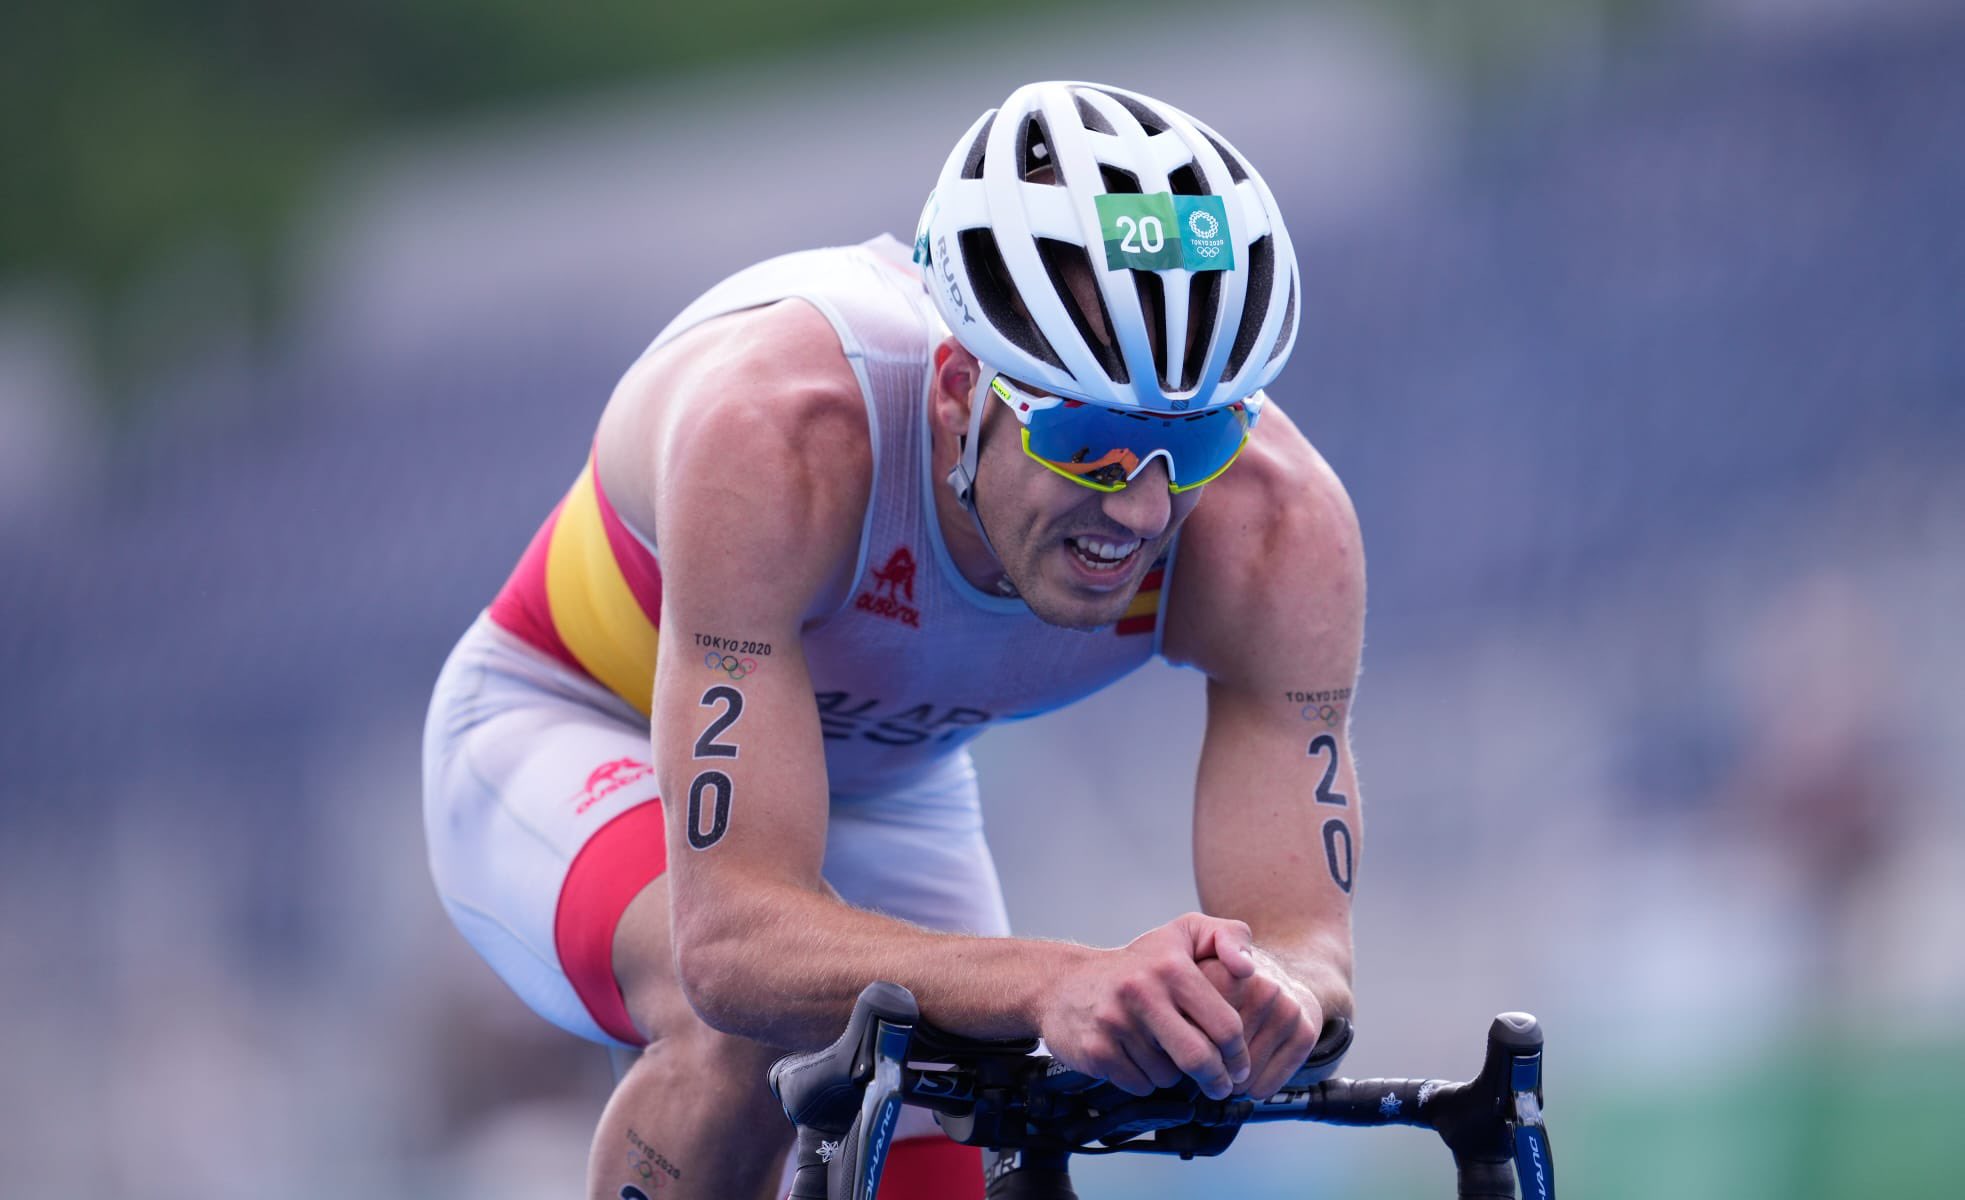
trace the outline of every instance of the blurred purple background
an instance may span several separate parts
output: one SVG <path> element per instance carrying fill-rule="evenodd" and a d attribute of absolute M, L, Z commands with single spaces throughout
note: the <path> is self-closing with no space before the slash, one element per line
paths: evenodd
<path fill-rule="evenodd" d="M 290 245 L 295 299 L 270 334 L 218 320 L 143 384 L 140 420 L 106 419 L 70 292 L 55 278 L 0 291 L 0 1195 L 573 1197 L 609 1076 L 605 1056 L 529 1015 L 448 927 L 424 871 L 417 757 L 422 709 L 439 664 L 573 476 L 616 376 L 681 305 L 721 275 L 777 251 L 908 231 L 943 155 L 971 118 L 1029 77 L 1088 77 L 1158 94 L 1223 130 L 1264 172 L 1289 214 L 1306 277 L 1302 340 L 1275 394 L 1347 480 L 1362 518 L 1372 573 L 1366 666 L 1355 728 L 1369 823 L 1357 905 L 1360 1074 L 1471 1074 L 1494 1012 L 1533 1009 L 1550 1031 L 1550 1120 L 1571 1195 L 1955 1196 L 1965 1044 L 1965 471 L 1965 11 L 1945 3 L 1711 0 L 1624 34 L 1579 17 L 1483 81 L 1445 70 L 1412 6 L 1164 9 L 1137 23 L 1095 14 L 892 39 L 503 110 L 369 144 L 316 193 Z M 1158 666 L 1095 700 L 980 743 L 986 813 L 1018 930 L 1114 944 L 1193 905 L 1186 826 L 1201 681 Z M 1216 1163 L 1090 1162 L 1085 1197 L 1441 1195 L 1446 1160 L 1418 1134 L 1257 1130 Z M 191 246 L 158 291 L 154 321 L 169 332 L 186 290 L 223 315 L 238 278 L 223 248 Z"/>

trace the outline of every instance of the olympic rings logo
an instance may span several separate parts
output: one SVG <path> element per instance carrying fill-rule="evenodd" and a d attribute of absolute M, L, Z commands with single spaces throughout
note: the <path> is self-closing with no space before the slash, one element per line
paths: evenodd
<path fill-rule="evenodd" d="M 709 669 L 724 671 L 733 681 L 740 680 L 758 669 L 759 663 L 753 658 L 739 658 L 735 655 L 721 654 L 710 652 L 705 656 L 705 664 Z"/>
<path fill-rule="evenodd" d="M 1320 720 L 1327 726 L 1335 726 L 1343 714 L 1340 706 L 1329 704 L 1313 704 L 1305 704 L 1301 711 L 1302 718 L 1306 720 Z"/>

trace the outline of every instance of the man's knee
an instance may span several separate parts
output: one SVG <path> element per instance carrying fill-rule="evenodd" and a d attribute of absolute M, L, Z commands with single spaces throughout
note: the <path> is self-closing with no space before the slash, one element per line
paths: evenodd
<path fill-rule="evenodd" d="M 567 868 L 559 893 L 554 920 L 555 947 L 564 977 L 601 1032 L 627 1044 L 643 1041 L 649 1032 L 640 1025 L 634 997 L 667 971 L 667 883 L 661 877 L 665 862 L 660 801 L 650 800 L 625 810 L 588 838 Z"/>
<path fill-rule="evenodd" d="M 671 1015 L 658 1022 L 650 1021 L 653 1035 L 641 1049 L 642 1057 L 657 1054 L 704 1069 L 717 1069 L 725 1076 L 763 1079 L 770 1066 L 786 1052 L 739 1036 L 720 1032 L 694 1016 L 685 1006 L 681 1016 Z"/>

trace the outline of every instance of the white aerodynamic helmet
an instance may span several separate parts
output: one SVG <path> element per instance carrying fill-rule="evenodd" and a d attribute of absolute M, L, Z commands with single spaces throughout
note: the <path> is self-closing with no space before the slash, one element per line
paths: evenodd
<path fill-rule="evenodd" d="M 1298 298 L 1297 260 L 1274 197 L 1249 163 L 1214 131 L 1168 104 L 1119 88 L 1080 82 L 1039 82 L 1021 87 L 973 125 L 948 158 L 916 230 L 915 255 L 940 314 L 956 338 L 986 366 L 1058 395 L 1111 407 L 1162 412 L 1206 410 L 1249 398 L 1281 372 L 1296 338 Z M 1114 340 L 1097 337 L 1098 317 L 1084 310 L 1066 282 L 1065 265 L 1076 259 L 1097 286 L 1097 303 Z"/>

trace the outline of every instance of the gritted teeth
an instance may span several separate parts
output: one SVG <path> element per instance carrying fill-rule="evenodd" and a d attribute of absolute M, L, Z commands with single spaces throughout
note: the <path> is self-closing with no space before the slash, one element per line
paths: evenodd
<path fill-rule="evenodd" d="M 1131 557 L 1141 545 L 1139 538 L 1120 541 L 1080 536 L 1070 539 L 1069 543 L 1082 560 L 1094 566 L 1107 567 L 1116 565 Z"/>

